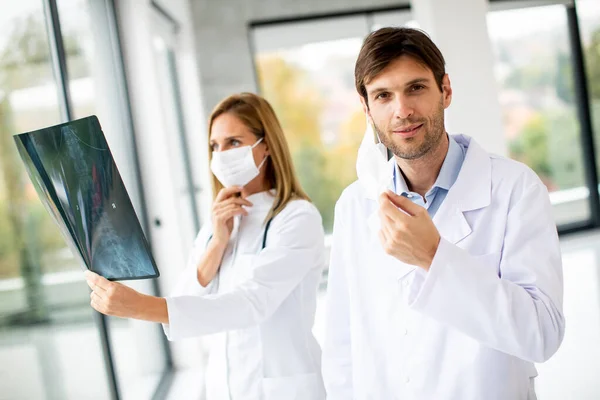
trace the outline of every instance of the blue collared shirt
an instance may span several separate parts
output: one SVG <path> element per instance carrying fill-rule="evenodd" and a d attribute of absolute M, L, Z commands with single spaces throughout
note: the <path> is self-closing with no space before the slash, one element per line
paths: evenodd
<path fill-rule="evenodd" d="M 452 136 L 448 136 L 449 140 L 449 146 L 448 151 L 437 178 L 433 186 L 426 194 L 424 199 L 420 194 L 409 191 L 405 180 L 396 162 L 393 163 L 394 167 L 394 192 L 408 198 L 414 203 L 427 209 L 430 216 L 433 218 L 457 178 L 465 158 L 466 149 L 452 138 Z"/>

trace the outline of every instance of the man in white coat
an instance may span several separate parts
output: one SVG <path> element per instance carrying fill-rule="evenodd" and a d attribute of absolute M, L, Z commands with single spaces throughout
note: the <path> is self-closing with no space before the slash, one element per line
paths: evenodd
<path fill-rule="evenodd" d="M 534 364 L 548 360 L 558 350 L 564 334 L 562 265 L 558 238 L 546 187 L 531 169 L 521 163 L 487 153 L 471 137 L 448 135 L 444 128 L 444 110 L 451 104 L 452 90 L 442 54 L 425 33 L 407 28 L 384 28 L 367 36 L 356 63 L 355 82 L 369 123 L 357 160 L 358 181 L 346 188 L 336 206 L 327 302 L 326 331 L 323 352 L 323 373 L 329 400 L 369 399 L 462 400 L 500 400 L 535 399 L 534 379 L 537 374 Z M 389 149 L 394 155 L 388 163 L 386 153 Z"/>

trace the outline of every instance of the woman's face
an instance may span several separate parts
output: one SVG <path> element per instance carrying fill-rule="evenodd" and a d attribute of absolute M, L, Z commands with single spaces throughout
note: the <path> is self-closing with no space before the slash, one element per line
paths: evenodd
<path fill-rule="evenodd" d="M 259 139 L 239 118 L 232 114 L 228 113 L 224 113 L 217 117 L 213 122 L 210 134 L 210 140 L 209 144 L 212 152 L 219 152 L 246 146 L 254 146 Z M 259 175 L 246 185 L 244 190 L 248 194 L 263 191 L 267 183 L 265 165 L 260 170 Z M 252 149 L 255 165 L 258 167 L 269 154 L 268 148 L 266 144 L 263 140 Z"/>
<path fill-rule="evenodd" d="M 213 152 L 219 152 L 245 146 L 253 146 L 259 140 L 241 120 L 235 116 L 229 113 L 222 114 L 213 121 L 212 129 L 210 133 L 210 147 Z M 253 150 L 254 161 L 257 166 L 261 163 L 268 154 L 267 145 L 262 140 Z"/>

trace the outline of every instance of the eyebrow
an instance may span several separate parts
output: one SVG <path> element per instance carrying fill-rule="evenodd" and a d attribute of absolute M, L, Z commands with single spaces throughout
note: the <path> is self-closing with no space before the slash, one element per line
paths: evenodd
<path fill-rule="evenodd" d="M 244 137 L 241 135 L 237 135 L 239 136 L 233 136 L 227 137 L 223 140 L 228 141 L 234 139 L 239 139 Z M 214 139 L 211 139 L 210 142 L 210 144 L 214 144 L 215 143 Z"/>
<path fill-rule="evenodd" d="M 421 83 L 429 83 L 431 79 L 427 78 L 417 78 L 407 82 L 404 86 L 406 87 Z M 370 92 L 371 95 L 377 94 L 382 92 L 389 91 L 389 89 L 385 87 L 377 87 Z"/>

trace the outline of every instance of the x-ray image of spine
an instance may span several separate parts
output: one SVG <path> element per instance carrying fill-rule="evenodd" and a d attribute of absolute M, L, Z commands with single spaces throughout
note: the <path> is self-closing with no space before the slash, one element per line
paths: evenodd
<path fill-rule="evenodd" d="M 35 136 L 34 142 L 37 153 L 56 191 L 56 195 L 74 231 L 75 239 L 83 253 L 84 260 L 89 268 L 107 278 L 124 279 L 131 277 L 156 276 L 154 265 L 138 221 L 107 144 L 96 120 L 79 120 L 55 129 L 50 128 L 42 134 Z"/>

